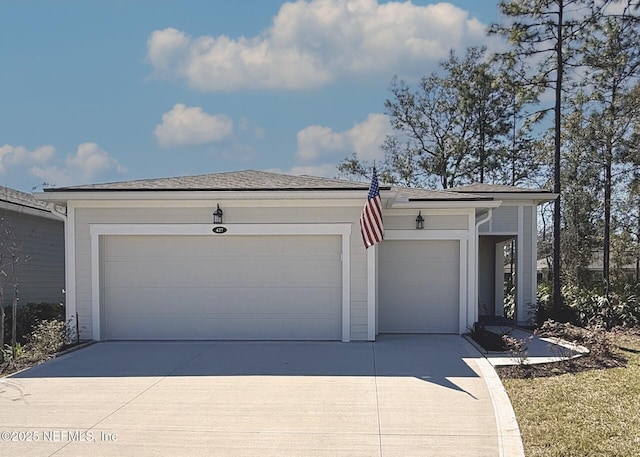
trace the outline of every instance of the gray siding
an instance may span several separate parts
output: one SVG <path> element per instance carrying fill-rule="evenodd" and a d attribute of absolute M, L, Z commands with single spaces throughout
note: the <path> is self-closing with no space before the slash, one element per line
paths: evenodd
<path fill-rule="evenodd" d="M 64 253 L 64 225 L 62 220 L 51 219 L 24 213 L 3 210 L 0 216 L 3 235 L 2 245 L 8 245 L 15 246 L 19 261 L 16 266 L 16 275 L 19 285 L 19 303 L 24 305 L 30 303 L 59 303 L 64 302 L 64 296 L 62 292 L 65 286 Z M 11 272 L 11 263 L 10 256 L 5 247 L 3 268 L 9 276 L 0 278 L 1 283 L 4 287 L 5 307 L 11 303 L 13 296 L 13 276 Z"/>
<path fill-rule="evenodd" d="M 432 215 L 423 213 L 425 230 L 464 230 L 468 229 L 468 223 L 469 219 L 467 215 Z M 415 228 L 416 223 L 415 220 L 418 214 L 417 210 L 413 213 L 409 215 L 394 215 L 393 210 L 388 210 L 385 212 L 384 225 L 385 229 L 399 230 L 406 229 L 410 230 Z"/>
<path fill-rule="evenodd" d="M 492 232 L 496 233 L 503 232 L 516 232 L 518 229 L 518 206 L 501 206 L 493 210 L 492 218 L 491 222 Z M 484 224 L 481 231 L 486 233 L 488 224 Z"/>

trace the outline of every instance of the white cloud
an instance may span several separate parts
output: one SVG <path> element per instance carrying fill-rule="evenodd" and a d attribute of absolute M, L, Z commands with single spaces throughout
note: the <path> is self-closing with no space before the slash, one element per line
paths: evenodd
<path fill-rule="evenodd" d="M 79 145 L 74 155 L 68 156 L 63 160 L 55 160 L 45 165 L 34 165 L 29 170 L 30 174 L 51 184 L 57 186 L 63 186 L 85 182 L 89 182 L 97 176 L 108 172 L 115 171 L 119 173 L 123 173 L 127 171 L 119 162 L 108 154 L 108 152 L 102 149 L 95 143 L 88 142 Z"/>
<path fill-rule="evenodd" d="M 171 111 L 162 114 L 162 123 L 157 125 L 153 132 L 160 147 L 190 146 L 223 141 L 231 136 L 233 132 L 233 121 L 222 114 L 212 115 L 207 113 L 200 107 L 187 107 L 183 104 L 175 104 Z"/>
<path fill-rule="evenodd" d="M 0 146 L 0 172 L 4 172 L 8 166 L 13 166 L 39 164 L 46 163 L 54 157 L 55 153 L 55 148 L 50 145 L 41 146 L 33 150 L 29 150 L 22 146 L 14 146 L 7 144 Z"/>
<path fill-rule="evenodd" d="M 377 0 L 310 0 L 283 4 L 269 28 L 259 35 L 251 38 L 241 37 L 234 39 L 223 35 L 194 37 L 173 28 L 154 31 L 147 40 L 148 59 L 154 69 L 154 75 L 187 80 L 190 86 L 205 91 L 227 91 L 243 89 L 304 89 L 318 87 L 345 76 L 367 77 L 381 75 L 387 78 L 393 74 L 420 76 L 424 73 L 426 63 L 434 63 L 445 58 L 451 47 L 460 51 L 468 46 L 488 41 L 484 33 L 485 26 L 478 20 L 469 17 L 466 11 L 448 3 L 440 3 L 420 6 L 407 2 L 391 2 L 379 4 Z"/>
<path fill-rule="evenodd" d="M 352 153 L 356 154 L 360 160 L 380 160 L 385 155 L 381 147 L 386 135 L 393 133 L 388 117 L 384 114 L 374 113 L 368 115 L 366 120 L 343 132 L 335 132 L 329 128 L 315 125 L 307 127 L 297 133 L 297 158 L 304 162 L 314 161 L 322 157 L 330 156 L 337 157 L 344 157 Z"/>

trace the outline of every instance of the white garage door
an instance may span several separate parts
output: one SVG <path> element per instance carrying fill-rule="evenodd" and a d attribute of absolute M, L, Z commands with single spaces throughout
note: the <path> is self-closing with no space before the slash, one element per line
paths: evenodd
<path fill-rule="evenodd" d="M 341 340 L 341 241 L 339 236 L 213 236 L 105 236 L 102 245 L 102 313 L 103 331 L 107 339 L 282 339 Z"/>
<path fill-rule="evenodd" d="M 388 240 L 381 243 L 379 253 L 379 308 L 378 329 L 380 333 L 458 333 L 459 301 L 459 241 L 412 241 L 404 241 Z"/>

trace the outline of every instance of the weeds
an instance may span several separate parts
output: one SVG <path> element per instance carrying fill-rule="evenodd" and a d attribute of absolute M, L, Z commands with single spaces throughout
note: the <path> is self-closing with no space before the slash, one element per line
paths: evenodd
<path fill-rule="evenodd" d="M 502 340 L 507 350 L 511 355 L 513 359 L 517 360 L 518 365 L 522 367 L 528 363 L 528 343 L 533 337 L 533 336 L 523 339 L 513 337 L 508 334 L 502 335 Z"/>

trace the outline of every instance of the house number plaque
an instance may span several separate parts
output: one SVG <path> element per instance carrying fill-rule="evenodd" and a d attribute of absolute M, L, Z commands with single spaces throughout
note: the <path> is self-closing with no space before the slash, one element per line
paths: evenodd
<path fill-rule="evenodd" d="M 213 233 L 219 234 L 223 234 L 223 233 L 227 232 L 227 228 L 222 226 L 217 226 L 212 229 Z"/>

